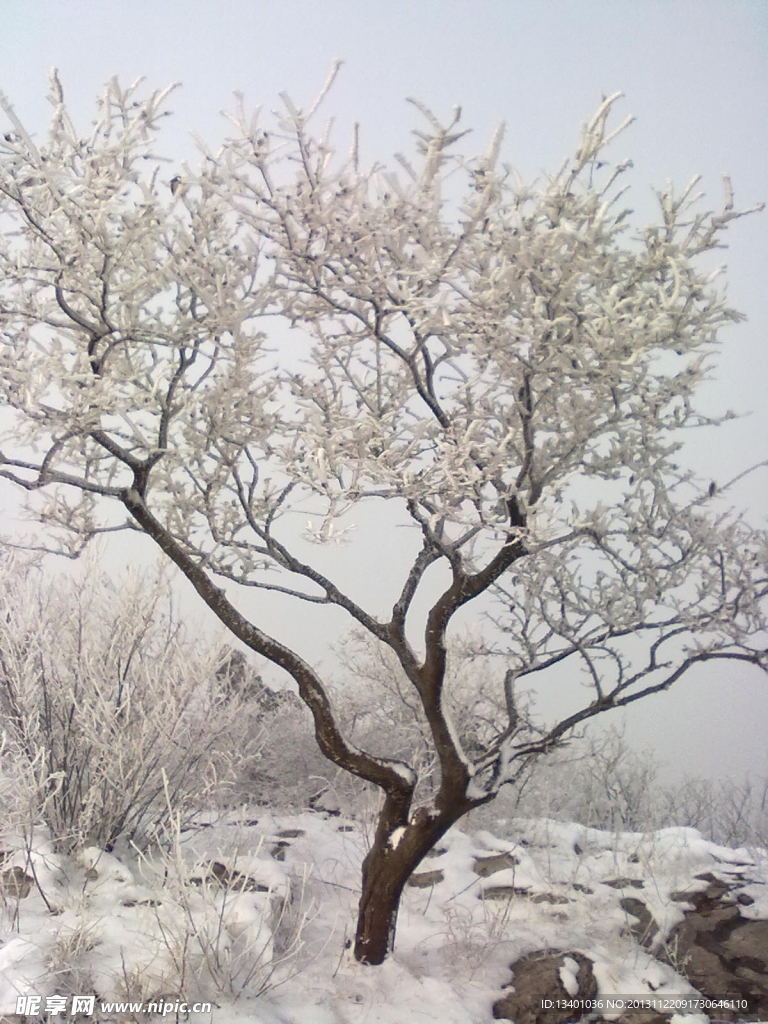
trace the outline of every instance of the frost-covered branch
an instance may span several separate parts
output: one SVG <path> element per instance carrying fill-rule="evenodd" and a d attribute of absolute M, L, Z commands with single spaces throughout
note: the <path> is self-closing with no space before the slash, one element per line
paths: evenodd
<path fill-rule="evenodd" d="M 425 124 L 396 170 L 362 165 L 357 132 L 348 158 L 336 155 L 328 130 L 313 134 L 313 116 L 284 95 L 282 112 L 266 128 L 238 102 L 230 137 L 215 151 L 202 147 L 199 167 L 174 168 L 155 151 L 167 93 L 108 84 L 93 129 L 80 136 L 67 114 L 59 81 L 53 78 L 53 121 L 47 139 L 36 140 L 3 100 L 9 130 L 0 139 L 0 401 L 5 409 L 0 476 L 29 494 L 30 510 L 75 553 L 102 530 L 133 526 L 152 539 L 238 639 L 291 674 L 314 717 L 319 743 L 332 761 L 380 786 L 387 794 L 364 882 L 358 956 L 375 961 L 390 938 L 372 924 L 373 879 L 392 874 L 391 901 L 431 841 L 589 717 L 661 691 L 701 662 L 723 657 L 765 669 L 766 536 L 722 504 L 726 491 L 682 468 L 684 432 L 723 422 L 696 404 L 724 327 L 739 320 L 700 255 L 723 245 L 724 232 L 739 216 L 728 180 L 722 210 L 706 206 L 695 179 L 680 192 L 660 191 L 658 219 L 638 229 L 624 203 L 631 162 L 610 155 L 629 119 L 614 123 L 619 93 L 603 100 L 572 157 L 553 176 L 528 186 L 518 182 L 500 160 L 501 130 L 482 156 L 466 155 L 458 107 L 446 122 L 418 103 Z M 411 810 L 417 779 L 413 765 L 358 750 L 336 721 L 328 688 L 308 661 L 245 618 L 219 584 L 224 580 L 339 613 L 393 655 L 437 767 L 434 801 Z M 402 569 L 388 622 L 341 585 L 328 554 L 335 538 L 348 539 L 355 511 L 380 510 L 376 555 Z M 472 608 L 488 625 L 487 647 L 504 665 L 496 674 L 499 697 L 469 724 L 452 720 L 450 651 L 459 611 Z M 525 686 L 561 670 L 575 673 L 588 694 L 583 709 L 546 729 L 527 712 Z M 327 545 L 319 558 L 307 544 Z"/>

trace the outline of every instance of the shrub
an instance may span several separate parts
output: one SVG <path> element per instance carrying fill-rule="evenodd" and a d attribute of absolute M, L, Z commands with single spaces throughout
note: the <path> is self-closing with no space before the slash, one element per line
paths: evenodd
<path fill-rule="evenodd" d="M 0 795 L 7 822 L 14 812 L 45 823 L 58 845 L 94 844 L 110 850 L 119 837 L 153 830 L 164 822 L 169 805 L 180 811 L 200 806 L 232 777 L 235 769 L 256 752 L 258 714 L 243 714 L 248 698 L 234 692 L 216 674 L 228 655 L 213 643 L 192 645 L 171 609 L 169 582 L 160 574 L 132 573 L 115 585 L 91 562 L 81 579 L 61 576 L 47 580 L 40 568 L 6 557 L 0 563 L 0 719 L 6 740 L 0 760 Z"/>

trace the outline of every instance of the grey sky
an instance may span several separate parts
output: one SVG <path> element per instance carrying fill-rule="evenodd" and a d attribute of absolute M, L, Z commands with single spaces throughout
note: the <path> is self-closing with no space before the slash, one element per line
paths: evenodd
<path fill-rule="evenodd" d="M 632 204 L 641 216 L 652 210 L 652 188 L 670 178 L 682 186 L 697 172 L 714 203 L 720 201 L 722 173 L 731 174 L 738 204 L 748 206 L 768 197 L 768 4 L 761 2 L 662 0 L 530 0 L 381 0 L 258 0 L 98 2 L 94 0 L 0 0 L 0 85 L 30 129 L 42 131 L 49 115 L 45 98 L 49 68 L 58 66 L 74 119 L 86 129 L 100 85 L 115 73 L 126 83 L 143 74 L 152 87 L 182 80 L 162 149 L 180 161 L 194 156 L 190 130 L 213 143 L 227 130 L 218 111 L 232 105 L 232 92 L 242 89 L 250 104 L 276 105 L 278 92 L 286 88 L 300 104 L 312 100 L 336 56 L 346 63 L 325 108 L 336 118 L 338 144 L 346 146 L 351 123 L 361 123 L 363 159 L 383 159 L 406 146 L 416 115 L 402 100 L 412 94 L 445 115 L 458 102 L 480 150 L 499 121 L 508 123 L 504 155 L 527 178 L 556 167 L 575 145 L 581 123 L 593 113 L 603 93 L 624 90 L 621 112 L 639 118 L 617 146 L 634 160 Z M 766 408 L 768 301 L 768 214 L 735 224 L 728 253 L 730 299 L 750 320 L 726 334 L 721 368 L 705 395 L 709 411 L 744 410 L 755 414 L 697 439 L 690 453 L 701 472 L 721 482 L 767 454 L 768 414 Z M 629 732 L 641 742 L 653 742 L 668 758 L 678 749 L 694 771 L 767 773 L 768 685 L 755 675 L 719 669 L 690 678 L 671 693 L 634 709 Z M 766 471 L 741 484 L 737 496 L 756 518 L 765 515 Z M 348 554 L 345 572 L 376 575 L 381 569 Z M 285 609 L 264 611 L 276 629 L 285 629 Z"/>

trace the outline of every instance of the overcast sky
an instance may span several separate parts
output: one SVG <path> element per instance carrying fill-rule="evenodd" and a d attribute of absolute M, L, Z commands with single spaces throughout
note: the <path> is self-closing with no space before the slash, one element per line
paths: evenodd
<path fill-rule="evenodd" d="M 272 0 L 151 0 L 0 0 L 0 85 L 29 129 L 42 131 L 49 115 L 45 98 L 49 68 L 58 67 L 74 119 L 86 131 L 101 84 L 116 73 L 124 83 L 144 75 L 153 88 L 180 80 L 163 149 L 180 162 L 193 157 L 192 131 L 212 144 L 227 131 L 219 111 L 232 105 L 232 92 L 242 90 L 250 104 L 274 107 L 281 89 L 308 105 L 337 57 L 346 63 L 325 108 L 336 120 L 339 141 L 344 144 L 353 121 L 361 124 L 363 160 L 383 159 L 406 146 L 416 117 L 403 98 L 414 95 L 443 116 L 460 103 L 480 151 L 499 120 L 508 123 L 504 156 L 528 179 L 556 167 L 574 149 L 580 126 L 594 111 L 605 93 L 624 91 L 621 111 L 638 117 L 619 145 L 634 161 L 632 204 L 639 213 L 651 211 L 652 189 L 670 179 L 682 186 L 697 172 L 714 201 L 720 200 L 722 175 L 730 173 L 740 206 L 768 199 L 768 2 L 660 0 L 572 0 L 568 2 L 501 0 Z M 725 334 L 721 367 L 706 396 L 708 411 L 743 410 L 754 414 L 700 440 L 690 454 L 703 474 L 721 481 L 767 455 L 768 214 L 739 221 L 731 233 L 728 254 L 730 299 L 750 320 Z M 768 685 L 761 675 L 719 668 L 684 681 L 673 692 L 636 707 L 628 722 L 631 736 L 704 774 L 768 774 Z M 745 482 L 736 496 L 762 521 L 768 491 L 765 472 Z M 356 564 L 358 573 L 381 571 L 373 562 Z M 286 628 L 283 609 L 271 624 L 275 629 Z"/>

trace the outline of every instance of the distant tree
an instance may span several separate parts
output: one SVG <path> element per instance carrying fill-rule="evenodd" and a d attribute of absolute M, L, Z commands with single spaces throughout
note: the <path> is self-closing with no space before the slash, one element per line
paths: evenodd
<path fill-rule="evenodd" d="M 126 526 L 151 538 L 240 642 L 291 675 L 311 712 L 320 749 L 333 763 L 381 788 L 383 801 L 374 842 L 364 862 L 355 955 L 378 965 L 391 947 L 404 881 L 444 831 L 591 717 L 666 689 L 696 665 L 717 658 L 765 668 L 766 537 L 721 504 L 728 482 L 716 490 L 678 465 L 683 430 L 717 423 L 692 403 L 722 326 L 738 320 L 697 258 L 720 246 L 723 231 L 736 217 L 729 184 L 723 212 L 700 210 L 693 181 L 681 194 L 662 191 L 660 221 L 632 234 L 620 186 L 630 161 L 611 165 L 605 148 L 624 126 L 606 127 L 617 96 L 608 97 L 585 128 L 575 156 L 539 186 L 523 186 L 499 160 L 500 130 L 483 157 L 459 156 L 458 109 L 445 126 L 425 108 L 414 163 L 399 155 L 400 172 L 361 168 L 356 140 L 348 160 L 336 159 L 327 135 L 311 136 L 306 115 L 284 96 L 284 116 L 268 131 L 239 108 L 233 138 L 177 177 L 153 152 L 168 90 L 148 97 L 110 82 L 89 136 L 77 134 L 54 75 L 49 141 L 38 146 L 4 101 L 9 124 L 0 144 L 0 327 L 1 395 L 14 423 L 0 455 L 2 477 L 47 499 L 36 512 L 74 554 L 99 531 Z M 340 727 L 321 671 L 241 613 L 221 580 L 293 597 L 297 613 L 307 603 L 339 611 L 396 656 L 428 727 L 440 781 L 429 802 L 414 806 L 415 767 L 356 747 Z M 496 617 L 507 659 L 497 674 L 504 715 L 481 749 L 467 749 L 444 701 L 448 632 L 458 611 L 471 603 Z M 338 539 L 361 502 L 392 506 L 413 526 L 378 538 L 379 557 L 403 565 L 402 585 L 388 616 L 377 617 L 359 603 L 304 553 L 297 515 L 318 544 Z M 516 685 L 565 666 L 588 686 L 583 707 L 536 731 L 520 713 Z M 446 582 L 419 626 L 413 602 L 427 579 Z M 128 519 L 102 518 L 110 503 Z M 302 329 L 270 338 L 270 326 Z"/>

